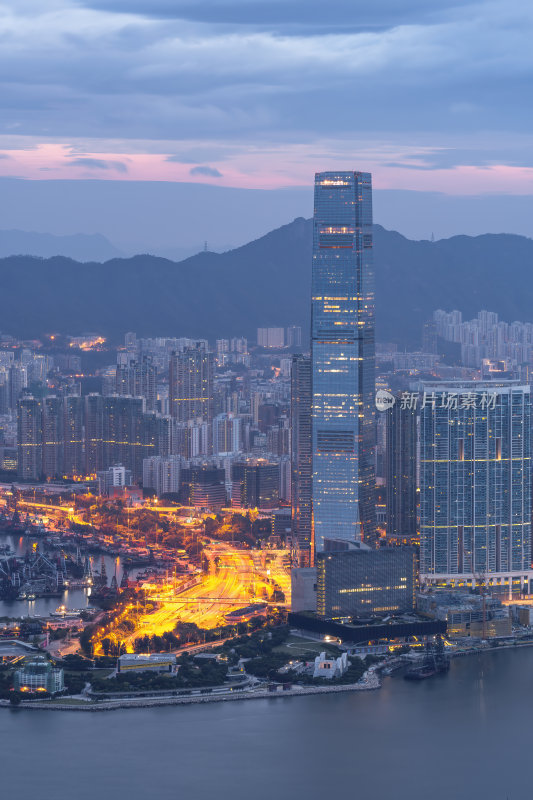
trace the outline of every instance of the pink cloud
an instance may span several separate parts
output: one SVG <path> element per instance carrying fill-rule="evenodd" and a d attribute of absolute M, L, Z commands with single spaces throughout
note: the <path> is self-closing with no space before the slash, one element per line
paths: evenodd
<path fill-rule="evenodd" d="M 195 169 L 191 160 L 186 158 L 180 163 L 177 156 L 166 153 L 81 151 L 79 145 L 46 142 L 22 146 L 3 147 L 1 153 L 8 158 L 0 158 L 0 175 L 36 180 L 51 179 L 99 179 L 129 181 L 165 181 L 209 183 L 227 187 L 265 189 L 311 186 L 314 171 L 352 167 L 373 172 L 375 188 L 441 192 L 449 194 L 474 195 L 488 193 L 533 194 L 533 168 L 500 164 L 486 166 L 460 165 L 449 168 L 431 168 L 431 155 L 440 148 L 395 147 L 388 144 L 362 145 L 326 141 L 319 143 L 270 147 L 243 145 L 224 145 L 223 157 L 219 160 L 206 157 L 201 163 L 208 163 L 212 174 L 221 173 L 215 180 L 206 170 Z M 428 164 L 426 169 L 412 169 L 413 165 L 423 164 L 420 154 L 424 149 Z"/>

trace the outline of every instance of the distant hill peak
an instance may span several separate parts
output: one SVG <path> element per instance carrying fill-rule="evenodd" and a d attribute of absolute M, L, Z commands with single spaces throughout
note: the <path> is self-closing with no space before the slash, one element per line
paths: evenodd
<path fill-rule="evenodd" d="M 32 256 L 46 258 L 57 256 L 63 256 L 81 262 L 102 262 L 121 255 L 120 251 L 105 237 L 100 234 L 86 234 L 82 233 L 62 236 L 39 232 L 12 229 L 8 230 L 0 230 L 0 258 L 15 255 Z"/>

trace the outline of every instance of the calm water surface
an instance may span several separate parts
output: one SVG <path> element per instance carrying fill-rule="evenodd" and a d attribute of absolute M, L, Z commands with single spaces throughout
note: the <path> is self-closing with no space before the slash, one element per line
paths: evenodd
<path fill-rule="evenodd" d="M 91 605 L 90 594 L 90 589 L 86 588 L 66 589 L 61 598 L 38 598 L 32 601 L 24 600 L 0 601 L 0 616 L 18 617 L 37 616 L 47 616 L 60 605 L 64 605 L 69 609 L 81 609 Z M 24 556 L 35 541 L 42 545 L 41 539 L 9 534 L 0 533 L 0 544 L 7 544 L 14 551 L 17 556 Z M 108 580 L 108 584 L 117 567 L 117 579 L 120 583 L 122 576 L 122 569 L 119 558 L 117 563 L 114 557 L 104 555 Z M 92 555 L 93 568 L 100 570 L 102 555 L 96 553 Z M 131 576 L 136 575 L 139 570 L 135 569 L 130 571 Z M 51 550 L 53 555 L 60 550 Z"/>
<path fill-rule="evenodd" d="M 100 713 L 64 713 L 0 709 L 0 797 L 48 800 L 104 800 L 185 799 L 262 800 L 353 798 L 406 798 L 410 800 L 522 800 L 532 796 L 530 713 L 533 682 L 533 648 L 457 659 L 448 675 L 416 684 L 398 678 L 386 679 L 382 689 L 374 692 L 241 702 Z"/>

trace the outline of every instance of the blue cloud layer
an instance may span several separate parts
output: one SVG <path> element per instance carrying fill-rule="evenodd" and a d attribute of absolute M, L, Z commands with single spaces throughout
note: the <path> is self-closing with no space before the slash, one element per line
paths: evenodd
<path fill-rule="evenodd" d="M 0 86 L 3 102 L 0 135 L 16 134 L 34 137 L 88 138 L 143 139 L 147 143 L 166 139 L 202 142 L 288 143 L 338 139 L 358 143 L 359 139 L 441 146 L 440 165 L 453 166 L 465 154 L 470 163 L 525 163 L 531 142 L 516 145 L 516 136 L 530 137 L 531 113 L 528 100 L 533 72 L 533 8 L 527 0 L 478 1 L 376 0 L 267 0 L 105 0 L 4 0 L 1 19 Z M 116 164 L 95 169 L 127 169 Z M 207 159 L 192 157 L 188 163 L 203 163 Z M 432 167 L 431 160 L 414 168 Z M 479 138 L 479 149 L 471 144 Z"/>

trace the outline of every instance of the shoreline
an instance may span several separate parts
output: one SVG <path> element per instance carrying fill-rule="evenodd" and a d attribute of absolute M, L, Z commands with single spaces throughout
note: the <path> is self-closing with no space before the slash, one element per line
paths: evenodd
<path fill-rule="evenodd" d="M 374 691 L 380 688 L 382 683 L 379 673 L 379 668 L 371 668 L 358 683 L 352 684 L 329 686 L 316 686 L 296 687 L 286 690 L 269 691 L 265 689 L 239 692 L 224 692 L 214 695 L 174 696 L 147 698 L 135 698 L 95 701 L 80 701 L 78 705 L 68 703 L 69 698 L 65 698 L 65 702 L 50 703 L 46 701 L 22 701 L 20 705 L 14 707 L 7 701 L 0 701 L 0 708 L 28 710 L 54 711 L 95 712 L 123 710 L 130 708 L 148 708 L 185 705 L 191 705 L 264 699 L 272 699 L 362 691 Z M 533 646 L 533 640 L 519 644 L 507 644 L 496 647 L 473 649 L 453 654 L 452 659 L 474 654 L 481 655 L 511 649 Z"/>
<path fill-rule="evenodd" d="M 365 676 L 359 683 L 331 686 L 301 687 L 271 692 L 267 690 L 235 693 L 221 693 L 217 695 L 203 695 L 182 697 L 138 698 L 119 700 L 100 701 L 93 703 L 88 702 L 78 705 L 71 705 L 67 703 L 52 704 L 45 701 L 38 701 L 22 702 L 17 706 L 11 706 L 8 702 L 0 707 L 11 709 L 53 711 L 72 711 L 93 712 L 122 710 L 130 708 L 148 708 L 164 706 L 199 704 L 218 702 L 229 702 L 262 699 L 271 699 L 359 691 L 372 691 L 381 688 L 381 682 L 376 672 L 372 671 Z"/>

